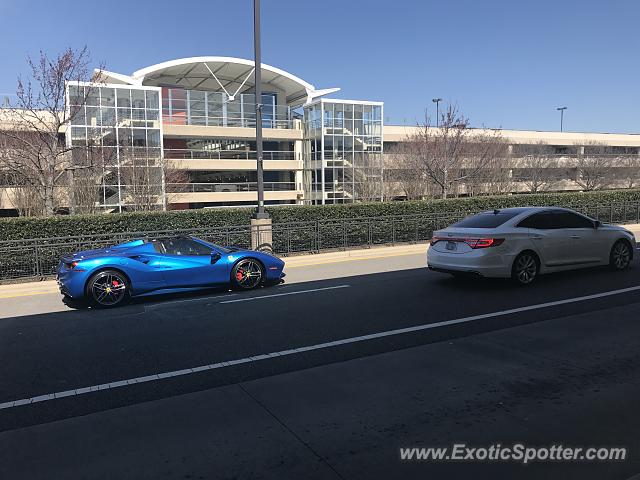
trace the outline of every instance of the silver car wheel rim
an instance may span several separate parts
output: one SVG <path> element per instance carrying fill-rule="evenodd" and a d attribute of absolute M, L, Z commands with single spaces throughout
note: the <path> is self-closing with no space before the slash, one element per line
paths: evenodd
<path fill-rule="evenodd" d="M 613 254 L 613 258 L 614 264 L 617 269 L 624 269 L 629 264 L 630 260 L 630 253 L 627 245 L 623 243 L 618 243 L 614 248 Z"/>
<path fill-rule="evenodd" d="M 519 258 L 516 265 L 516 274 L 518 279 L 521 283 L 526 284 L 531 283 L 534 279 L 536 275 L 537 271 L 537 266 L 535 261 L 533 257 L 529 255 L 524 255 Z"/>
<path fill-rule="evenodd" d="M 104 306 L 112 306 L 121 302 L 124 298 L 126 294 L 126 284 L 123 278 L 117 274 L 109 273 L 105 273 L 98 276 L 91 286 L 92 295 L 97 304 Z"/>
<path fill-rule="evenodd" d="M 242 288 L 251 289 L 259 285 L 262 279 L 262 270 L 260 266 L 257 262 L 250 260 L 240 263 L 236 270 L 235 277 L 236 281 Z"/>

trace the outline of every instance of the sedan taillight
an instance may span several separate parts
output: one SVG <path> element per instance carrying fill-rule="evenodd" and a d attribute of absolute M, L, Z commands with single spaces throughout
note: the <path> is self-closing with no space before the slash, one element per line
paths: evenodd
<path fill-rule="evenodd" d="M 457 242 L 466 243 L 470 248 L 475 249 L 487 248 L 501 245 L 505 239 L 503 238 L 457 238 L 437 237 L 433 237 L 430 242 L 431 247 L 432 246 L 441 241 Z"/>
<path fill-rule="evenodd" d="M 482 238 L 480 239 L 466 239 L 465 241 L 472 249 L 476 249 L 492 247 L 501 245 L 504 241 L 504 238 Z"/>
<path fill-rule="evenodd" d="M 445 240 L 444 238 L 440 237 L 432 237 L 430 241 L 430 245 L 432 246 L 436 244 L 436 243 L 440 241 Z"/>

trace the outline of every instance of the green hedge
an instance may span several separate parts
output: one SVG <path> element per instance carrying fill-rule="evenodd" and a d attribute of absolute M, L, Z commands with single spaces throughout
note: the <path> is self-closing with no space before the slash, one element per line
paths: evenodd
<path fill-rule="evenodd" d="M 512 195 L 403 202 L 384 202 L 315 206 L 273 206 L 268 209 L 275 223 L 311 221 L 361 217 L 374 217 L 396 215 L 432 215 L 450 212 L 466 212 L 514 206 L 542 206 L 551 205 L 579 207 L 586 212 L 600 205 L 603 209 L 613 203 L 640 202 L 640 190 L 626 190 L 577 193 L 553 193 Z M 248 225 L 252 210 L 248 208 L 226 208 L 160 212 L 139 212 L 135 213 L 62 216 L 48 218 L 36 217 L 25 217 L 0 219 L 0 240 L 10 240 L 32 238 L 61 237 L 78 235 L 107 234 L 161 230 L 181 230 L 195 228 L 240 225 Z"/>

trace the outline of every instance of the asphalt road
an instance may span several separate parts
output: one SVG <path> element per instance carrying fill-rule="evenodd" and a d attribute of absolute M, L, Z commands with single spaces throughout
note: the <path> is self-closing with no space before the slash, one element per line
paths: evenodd
<path fill-rule="evenodd" d="M 424 269 L 424 255 L 404 255 L 392 257 L 301 267 L 289 271 L 286 284 L 252 293 L 217 292 L 140 301 L 113 311 L 72 310 L 60 307 L 58 296 L 50 295 L 0 300 L 4 318 L 0 320 L 0 363 L 3 367 L 0 394 L 0 445 L 11 443 L 14 434 L 28 439 L 29 427 L 64 425 L 52 422 L 93 414 L 105 414 L 118 407 L 141 409 L 156 402 L 173 400 L 182 394 L 204 394 L 244 382 L 256 382 L 285 373 L 303 375 L 306 369 L 366 358 L 381 358 L 445 340 L 450 341 L 487 332 L 500 332 L 507 340 L 513 328 L 524 325 L 532 332 L 581 315 L 595 315 L 598 322 L 624 314 L 628 331 L 617 331 L 630 353 L 640 331 L 631 320 L 640 312 L 640 267 L 636 261 L 631 269 L 619 274 L 601 268 L 542 277 L 534 287 L 520 288 L 500 280 L 457 280 Z M 531 410 L 536 410 L 536 389 L 549 389 L 549 385 L 522 384 L 519 391 L 511 391 Z M 615 382 L 590 357 L 589 371 L 607 386 Z M 598 337 L 581 337 L 581 352 L 598 351 L 601 347 Z M 514 436 L 506 421 L 512 413 L 504 412 L 497 440 Z M 620 432 L 620 438 L 629 438 L 640 417 L 635 410 L 628 410 L 630 431 Z M 640 370 L 638 356 L 626 358 L 625 372 L 632 376 Z M 565 372 L 545 366 L 549 382 L 561 383 Z M 466 420 L 450 416 L 445 427 L 454 431 Z M 14 475 L 21 470 L 6 459 L 5 468 Z M 468 393 L 463 385 L 457 394 L 465 398 L 473 392 L 471 379 Z M 628 398 L 620 399 L 620 408 L 633 408 Z M 596 408 L 586 402 L 574 408 Z M 601 363 L 606 363 L 608 353 L 600 353 Z M 640 394 L 638 387 L 626 393 Z M 619 472 L 616 479 L 631 476 Z M 226 475 L 232 477 L 237 473 L 230 469 Z M 452 370 L 460 367 L 451 359 Z M 556 343 L 555 349 L 570 348 Z M 387 389 L 383 380 L 377 388 Z M 13 313 L 19 300 L 19 313 Z M 503 371 L 494 365 L 494 373 Z"/>

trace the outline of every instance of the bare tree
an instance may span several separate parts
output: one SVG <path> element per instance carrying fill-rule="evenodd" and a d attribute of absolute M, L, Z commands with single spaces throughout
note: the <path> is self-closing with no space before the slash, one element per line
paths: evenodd
<path fill-rule="evenodd" d="M 518 165 L 524 172 L 522 178 L 522 184 L 526 186 L 529 193 L 536 193 L 546 191 L 549 189 L 552 183 L 552 178 L 550 174 L 550 168 L 552 168 L 553 161 L 549 157 L 542 155 L 534 155 L 525 157 L 519 160 Z"/>
<path fill-rule="evenodd" d="M 621 165 L 623 172 L 621 176 L 624 183 L 627 188 L 631 189 L 637 186 L 640 181 L 640 157 L 636 154 L 626 154 L 621 160 Z"/>
<path fill-rule="evenodd" d="M 381 169 L 369 169 L 368 172 L 356 169 L 354 171 L 354 190 L 355 198 L 361 201 L 379 201 L 383 198 L 384 190 L 382 177 L 383 173 Z"/>
<path fill-rule="evenodd" d="M 3 180 L 2 185 L 4 189 L 8 203 L 18 212 L 20 216 L 33 216 L 42 214 L 42 206 L 32 188 L 26 188 L 22 183 L 21 178 L 17 178 L 12 172 L 5 171 L 2 176 Z M 7 151 L 0 147 L 0 156 L 4 155 Z"/>
<path fill-rule="evenodd" d="M 576 157 L 576 174 L 575 181 L 584 191 L 589 191 L 601 189 L 610 184 L 613 172 L 612 171 L 613 162 L 611 156 L 607 154 L 607 145 L 595 142 L 590 142 L 585 145 L 585 153 Z"/>
<path fill-rule="evenodd" d="M 481 134 L 482 141 L 476 141 L 477 136 L 470 137 L 465 149 L 465 159 L 463 165 L 466 171 L 474 172 L 462 182 L 457 182 L 457 188 L 469 196 L 497 194 L 507 193 L 511 191 L 512 184 L 511 173 L 508 163 L 508 145 L 499 137 L 494 137 L 492 132 L 490 138 L 486 138 L 486 134 Z"/>
<path fill-rule="evenodd" d="M 557 169 L 558 163 L 554 157 L 552 147 L 544 142 L 539 142 L 532 145 L 528 145 L 526 155 L 513 161 L 519 172 L 518 178 L 531 194 L 546 191 L 550 189 L 555 181 L 556 175 L 554 175 L 555 169 Z"/>
<path fill-rule="evenodd" d="M 68 171 L 69 199 L 71 213 L 85 214 L 100 212 L 100 195 L 105 174 L 109 165 L 117 163 L 115 149 L 104 149 L 90 141 L 86 149 L 77 148 L 72 151 L 72 166 Z"/>
<path fill-rule="evenodd" d="M 0 146 L 5 151 L 0 157 L 0 169 L 12 174 L 22 189 L 31 189 L 29 193 L 19 194 L 26 199 L 30 198 L 38 202 L 30 210 L 46 215 L 53 215 L 60 206 L 64 204 L 66 195 L 61 187 L 68 187 L 69 176 L 68 172 L 73 168 L 71 152 L 77 147 L 67 146 L 62 132 L 79 112 L 78 107 L 71 109 L 66 104 L 66 82 L 92 80 L 88 66 L 90 61 L 88 49 L 85 47 L 79 50 L 68 49 L 53 59 L 41 51 L 38 59 L 27 58 L 30 74 L 28 79 L 19 78 L 15 102 L 6 113 L 6 118 L 0 136 Z M 92 89 L 86 89 L 86 97 L 78 104 L 83 105 Z M 99 82 L 101 77 L 100 72 L 92 77 L 95 82 Z"/>
<path fill-rule="evenodd" d="M 401 142 L 396 146 L 385 156 L 388 160 L 389 164 L 385 170 L 385 182 L 387 185 L 394 184 L 402 193 L 407 200 L 416 200 L 421 199 L 428 194 L 430 180 L 428 180 L 424 172 L 420 147 L 419 143 L 414 141 Z"/>
<path fill-rule="evenodd" d="M 409 138 L 409 142 L 414 144 L 420 155 L 422 168 L 426 177 L 438 187 L 441 198 L 447 198 L 451 192 L 458 192 L 465 183 L 471 183 L 498 158 L 503 158 L 505 145 L 503 141 L 499 130 L 480 129 L 476 130 L 470 128 L 468 119 L 460 113 L 457 107 L 449 104 L 442 114 L 437 128 L 432 127 L 427 116 L 424 124 L 419 126 L 418 132 Z"/>
<path fill-rule="evenodd" d="M 130 147 L 120 147 L 118 172 L 120 184 L 124 187 L 121 193 L 122 200 L 129 209 L 137 211 L 148 211 L 162 208 L 164 200 L 163 195 L 163 184 L 164 180 L 162 160 L 161 156 L 149 156 L 147 149 L 138 149 Z"/>
<path fill-rule="evenodd" d="M 149 211 L 162 209 L 176 198 L 176 195 L 187 191 L 189 184 L 189 176 L 182 166 L 181 162 L 175 159 L 167 160 L 156 149 L 139 148 L 123 145 L 132 145 L 131 140 L 125 136 L 125 131 L 121 130 L 121 145 L 118 151 L 119 158 L 107 160 L 107 165 L 116 165 L 119 183 L 122 187 L 120 201 L 122 201 L 128 210 L 139 211 Z"/>

